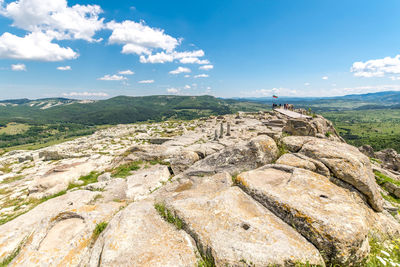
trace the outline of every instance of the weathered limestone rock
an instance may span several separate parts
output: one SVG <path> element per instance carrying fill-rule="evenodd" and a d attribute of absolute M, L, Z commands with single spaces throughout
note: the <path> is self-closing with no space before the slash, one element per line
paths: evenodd
<path fill-rule="evenodd" d="M 363 210 L 346 190 L 331 183 L 328 178 L 307 170 L 300 169 L 282 165 L 268 165 L 261 168 L 240 174 L 237 178 L 240 185 L 244 190 L 290 225 L 294 226 L 296 230 L 308 239 L 321 251 L 326 260 L 333 263 L 348 264 L 360 262 L 367 254 L 369 249 L 368 240 L 368 231 L 367 212 Z"/>
<path fill-rule="evenodd" d="M 105 173 L 104 173 L 98 176 L 98 179 L 97 179 L 99 182 L 108 181 L 112 179 L 111 174 L 112 173 L 107 172 Z"/>
<path fill-rule="evenodd" d="M 170 211 L 183 221 L 183 229 L 189 233 L 196 241 L 201 252 L 214 259 L 216 266 L 244 266 L 248 264 L 256 266 L 285 266 L 297 263 L 323 264 L 321 257 L 317 249 L 304 238 L 285 223 L 247 195 L 237 187 L 229 187 L 230 176 L 226 174 L 219 174 L 212 177 L 198 177 L 181 184 L 168 194 L 164 194 L 163 202 Z"/>
<path fill-rule="evenodd" d="M 180 173 L 184 171 L 191 166 L 200 159 L 199 155 L 195 152 L 191 151 L 182 151 L 180 154 L 171 159 L 171 166 L 172 170 L 175 175 Z"/>
<path fill-rule="evenodd" d="M 367 156 L 368 157 L 373 158 L 375 157 L 374 153 L 374 149 L 369 145 L 363 145 L 358 148 L 360 152 Z"/>
<path fill-rule="evenodd" d="M 92 201 L 99 192 L 83 191 L 75 191 L 67 194 L 47 201 L 41 204 L 30 211 L 5 224 L 0 226 L 0 262 L 3 260 L 20 246 L 33 232 L 39 226 L 49 222 L 53 218 L 64 211 L 78 209 Z"/>
<path fill-rule="evenodd" d="M 240 171 L 253 169 L 272 162 L 276 160 L 278 153 L 278 149 L 274 140 L 266 135 L 262 136 L 257 136 L 247 143 L 239 143 L 234 146 L 228 147 L 197 162 L 183 173 L 190 175 L 196 175 L 211 174 L 226 171 L 232 174 Z"/>
<path fill-rule="evenodd" d="M 93 236 L 93 232 L 97 224 L 103 222 L 108 222 L 121 205 L 115 202 L 111 202 L 106 204 L 93 204 L 85 205 L 77 209 L 70 209 L 57 215 L 35 227 L 34 233 L 30 236 L 29 240 L 14 260 L 11 266 L 78 266 L 86 257 L 86 253 L 90 250 L 90 246 L 94 241 Z"/>
<path fill-rule="evenodd" d="M 297 153 L 291 154 L 288 153 L 281 156 L 276 162 L 276 164 L 286 165 L 309 170 L 320 174 L 329 177 L 330 175 L 330 171 L 325 165 L 318 161 L 301 154 Z"/>
<path fill-rule="evenodd" d="M 58 160 L 66 158 L 68 158 L 67 155 L 65 155 L 61 154 L 57 151 L 44 150 L 39 153 L 39 158 L 44 158 L 43 160 L 47 161 L 54 160 Z"/>
<path fill-rule="evenodd" d="M 375 211 L 383 211 L 383 200 L 380 194 L 371 168 L 371 164 L 368 158 L 360 152 L 355 147 L 342 143 L 319 139 L 314 139 L 304 144 L 299 153 L 303 154 L 311 158 L 321 161 L 324 165 L 328 167 L 334 176 L 352 185 L 367 197 L 369 203 Z"/>
<path fill-rule="evenodd" d="M 288 137 L 284 137 L 281 141 L 284 146 L 291 152 L 295 153 L 299 151 L 305 143 L 315 139 L 315 137 L 301 136 L 286 136 Z"/>
<path fill-rule="evenodd" d="M 386 168 L 396 171 L 400 171 L 400 154 L 399 154 L 393 149 L 386 149 L 375 153 L 375 157 L 380 160 L 382 161 L 382 165 Z"/>
<path fill-rule="evenodd" d="M 154 204 L 149 201 L 139 201 L 131 204 L 126 208 L 117 214 L 110 222 L 107 228 L 94 245 L 88 266 L 94 267 L 101 266 L 146 266 L 150 267 L 157 266 L 161 267 L 166 266 L 196 266 L 197 260 L 195 253 L 196 248 L 191 238 L 183 231 L 178 231 L 173 225 L 168 223 L 162 219 L 154 208 Z"/>
<path fill-rule="evenodd" d="M 167 166 L 161 165 L 155 165 L 149 168 L 141 170 L 136 172 L 132 175 L 127 177 L 127 198 L 134 200 L 139 200 L 144 198 L 148 195 L 154 190 L 160 187 L 163 183 L 167 182 L 170 176 L 170 173 Z"/>
<path fill-rule="evenodd" d="M 321 116 L 317 116 L 311 120 L 303 119 L 289 119 L 283 129 L 283 131 L 292 135 L 299 136 L 318 136 L 322 138 L 328 139 L 333 141 L 344 142 L 344 140 L 339 136 L 332 123 Z"/>
<path fill-rule="evenodd" d="M 400 186 L 398 186 L 389 182 L 387 182 L 383 184 L 383 186 L 388 192 L 392 194 L 398 198 L 400 198 Z"/>

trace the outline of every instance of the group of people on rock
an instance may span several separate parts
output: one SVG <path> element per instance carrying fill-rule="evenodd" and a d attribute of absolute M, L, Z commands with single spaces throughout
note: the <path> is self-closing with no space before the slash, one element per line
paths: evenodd
<path fill-rule="evenodd" d="M 290 110 L 293 111 L 294 109 L 294 105 L 292 104 L 283 104 L 283 108 L 286 110 Z M 273 103 L 272 108 L 274 109 L 278 108 L 282 108 L 282 104 L 278 104 L 280 105 Z"/>

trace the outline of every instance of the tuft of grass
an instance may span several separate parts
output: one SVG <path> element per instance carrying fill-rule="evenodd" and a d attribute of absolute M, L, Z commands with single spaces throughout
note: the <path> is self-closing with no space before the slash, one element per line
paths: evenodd
<path fill-rule="evenodd" d="M 16 176 L 15 176 L 4 179 L 1 183 L 1 184 L 5 184 L 14 182 L 20 180 L 24 178 L 24 176 L 20 175 Z"/>
<path fill-rule="evenodd" d="M 400 181 L 395 180 L 387 176 L 380 172 L 376 171 L 374 171 L 375 176 L 376 180 L 379 185 L 382 185 L 387 182 L 400 186 Z"/>
<path fill-rule="evenodd" d="M 400 238 L 392 240 L 387 240 L 383 242 L 379 242 L 376 238 L 370 237 L 370 253 L 363 266 L 372 267 L 397 266 L 393 263 L 400 263 Z"/>
<path fill-rule="evenodd" d="M 374 158 L 370 158 L 370 160 L 373 164 L 374 163 L 382 164 L 382 161 L 378 159 Z"/>
<path fill-rule="evenodd" d="M 10 173 L 12 170 L 11 165 L 13 164 L 7 164 L 3 165 L 1 168 L 0 166 L 0 171 L 4 173 Z"/>
<path fill-rule="evenodd" d="M 174 225 L 179 230 L 181 230 L 183 227 L 183 223 L 181 219 L 180 219 L 176 216 L 170 211 L 166 208 L 165 204 L 161 203 L 156 203 L 154 206 L 155 208 L 162 218 L 163 218 L 168 222 Z"/>
<path fill-rule="evenodd" d="M 325 133 L 326 138 L 327 137 L 329 137 L 333 134 L 332 133 L 328 131 L 328 132 Z"/>
<path fill-rule="evenodd" d="M 0 262 L 0 267 L 5 267 L 9 265 L 12 261 L 13 260 L 16 258 L 20 251 L 22 246 L 25 241 L 25 239 L 12 253 L 5 258 L 4 258 L 2 262 Z"/>
<path fill-rule="evenodd" d="M 201 258 L 200 258 L 197 263 L 197 267 L 213 267 L 215 266 L 214 259 L 211 257 L 206 256 Z"/>
<path fill-rule="evenodd" d="M 77 187 L 84 186 L 88 185 L 89 184 L 98 182 L 98 177 L 100 174 L 100 173 L 92 171 L 91 173 L 85 176 L 81 176 L 78 180 L 83 181 L 83 183 L 82 184 L 78 184 L 70 183 L 68 186 L 67 190 L 70 190 Z"/>
<path fill-rule="evenodd" d="M 108 225 L 108 223 L 106 222 L 102 222 L 98 224 L 97 224 L 93 232 L 92 237 L 92 241 L 95 242 L 99 236 L 105 229 Z"/>
<path fill-rule="evenodd" d="M 115 178 L 125 178 L 131 174 L 131 171 L 139 170 L 142 163 L 141 161 L 137 161 L 121 165 L 117 167 L 111 172 L 111 176 Z"/>
<path fill-rule="evenodd" d="M 279 141 L 277 145 L 278 147 L 278 158 L 279 158 L 283 155 L 289 153 L 289 151 L 284 143 L 280 142 Z"/>

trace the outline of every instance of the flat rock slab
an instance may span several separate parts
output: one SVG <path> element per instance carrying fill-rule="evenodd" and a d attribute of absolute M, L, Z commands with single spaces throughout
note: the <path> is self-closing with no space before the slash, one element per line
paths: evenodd
<path fill-rule="evenodd" d="M 73 209 L 78 209 L 93 200 L 93 198 L 99 193 L 97 192 L 85 191 L 81 190 L 68 193 L 68 194 L 49 200 L 41 204 L 30 211 L 5 224 L 0 226 L 0 262 L 3 260 L 14 251 L 22 244 L 27 241 L 27 239 L 35 230 L 40 224 L 45 224 L 61 212 Z"/>
<path fill-rule="evenodd" d="M 163 202 L 170 211 L 183 221 L 183 229 L 189 233 L 196 241 L 198 247 L 202 253 L 214 259 L 216 266 L 247 266 L 246 264 L 257 266 L 284 266 L 297 263 L 323 264 L 322 258 L 316 248 L 292 228 L 237 187 L 231 187 L 229 181 L 231 176 L 224 174 L 219 174 L 212 177 L 203 177 L 181 184 L 164 196 Z"/>
<path fill-rule="evenodd" d="M 173 225 L 168 223 L 161 218 L 155 209 L 153 202 L 145 200 L 132 204 L 117 214 L 110 222 L 107 228 L 94 245 L 88 266 L 137 266 L 150 267 L 157 266 L 161 267 L 168 266 L 197 266 L 196 248 L 192 239 L 183 231 L 178 231 Z"/>
<path fill-rule="evenodd" d="M 311 118 L 310 116 L 304 115 L 293 111 L 282 109 L 274 109 L 274 110 L 291 118 L 296 118 L 294 119 L 301 118 L 305 118 L 303 119 Z"/>
<path fill-rule="evenodd" d="M 168 167 L 164 165 L 155 165 L 149 168 L 141 170 L 136 172 L 132 175 L 127 177 L 127 191 L 126 195 L 128 199 L 137 200 L 143 199 L 148 195 L 154 190 L 161 186 L 163 182 L 165 182 L 170 178 L 170 173 Z"/>
<path fill-rule="evenodd" d="M 346 190 L 330 182 L 328 178 L 310 171 L 282 165 L 268 165 L 258 169 L 240 174 L 237 178 L 240 185 L 244 190 L 290 225 L 294 225 L 295 229 L 313 243 L 325 256 L 326 261 L 334 263 L 347 264 L 361 261 L 368 254 L 368 214 L 352 197 Z"/>
<path fill-rule="evenodd" d="M 94 243 L 93 232 L 97 224 L 103 222 L 108 222 L 121 206 L 121 203 L 112 202 L 105 204 L 93 204 L 85 205 L 76 209 L 69 209 L 48 220 L 42 222 L 37 226 L 25 245 L 17 256 L 9 266 L 79 266 L 87 257 L 87 253 L 89 253 L 91 244 Z"/>

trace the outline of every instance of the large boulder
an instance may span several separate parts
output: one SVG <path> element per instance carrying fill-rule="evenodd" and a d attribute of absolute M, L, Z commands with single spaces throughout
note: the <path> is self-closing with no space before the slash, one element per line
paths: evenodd
<path fill-rule="evenodd" d="M 327 120 L 321 116 L 317 116 L 316 118 L 311 119 L 289 119 L 283 129 L 283 132 L 285 132 L 295 136 L 311 136 L 329 139 L 335 141 L 345 142 L 339 135 L 331 122 Z"/>
<path fill-rule="evenodd" d="M 183 173 L 187 175 L 197 175 L 214 174 L 220 172 L 226 171 L 232 174 L 246 170 L 253 169 L 272 162 L 276 160 L 278 155 L 278 149 L 276 143 L 271 137 L 264 135 L 253 138 L 250 142 L 245 143 L 243 142 L 226 148 L 217 153 L 212 154 L 204 159 L 197 162 Z"/>
<path fill-rule="evenodd" d="M 360 152 L 367 156 L 368 157 L 373 158 L 375 157 L 374 153 L 374 149 L 369 145 L 363 145 L 358 148 Z"/>
<path fill-rule="evenodd" d="M 178 231 L 173 225 L 168 223 L 161 218 L 155 209 L 153 202 L 146 200 L 133 203 L 116 215 L 109 223 L 107 228 L 94 245 L 89 261 L 85 266 L 95 267 L 100 266 L 142 266 L 147 267 L 157 266 L 161 267 L 166 266 L 196 266 L 197 262 L 196 253 L 196 248 L 190 236 L 183 231 Z"/>
<path fill-rule="evenodd" d="M 310 171 L 282 165 L 269 165 L 238 175 L 237 180 L 241 188 L 262 204 L 308 239 L 321 251 L 326 261 L 331 263 L 348 264 L 360 263 L 368 254 L 368 232 L 369 228 L 367 212 L 361 207 L 346 190 L 330 182 L 328 178 Z"/>
<path fill-rule="evenodd" d="M 302 154 L 297 153 L 291 154 L 292 153 L 288 153 L 283 155 L 276 161 L 276 164 L 286 165 L 309 170 L 320 174 L 328 177 L 330 176 L 330 172 L 328 168 L 322 163 L 318 161 L 308 157 Z"/>
<path fill-rule="evenodd" d="M 245 266 L 249 265 L 256 266 L 285 266 L 304 263 L 323 265 L 322 259 L 317 249 L 291 227 L 285 223 L 238 188 L 229 186 L 232 178 L 226 174 L 218 174 L 212 177 L 198 177 L 179 184 L 167 194 L 162 194 L 161 200 L 167 209 L 182 222 L 183 229 L 194 237 L 202 254 L 214 260 L 216 266 Z"/>
<path fill-rule="evenodd" d="M 375 157 L 378 159 L 382 161 L 382 165 L 386 168 L 396 171 L 400 171 L 400 154 L 399 154 L 393 149 L 386 149 L 375 153 Z"/>
<path fill-rule="evenodd" d="M 379 192 L 378 186 L 375 181 L 374 175 L 371 168 L 371 164 L 368 157 L 363 154 L 356 148 L 347 144 L 320 139 L 314 139 L 304 144 L 299 152 L 311 158 L 321 161 L 324 165 L 328 167 L 332 174 L 336 177 L 352 185 L 367 197 L 369 203 L 374 210 L 379 211 L 383 211 L 383 199 Z"/>

